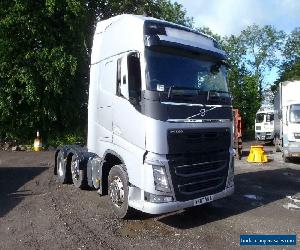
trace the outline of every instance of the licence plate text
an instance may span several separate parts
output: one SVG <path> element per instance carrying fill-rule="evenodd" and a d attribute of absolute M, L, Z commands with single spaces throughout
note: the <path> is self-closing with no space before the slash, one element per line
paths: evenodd
<path fill-rule="evenodd" d="M 194 200 L 194 206 L 196 206 L 209 202 L 213 201 L 213 195 L 207 195 L 209 196 L 202 197 Z"/>

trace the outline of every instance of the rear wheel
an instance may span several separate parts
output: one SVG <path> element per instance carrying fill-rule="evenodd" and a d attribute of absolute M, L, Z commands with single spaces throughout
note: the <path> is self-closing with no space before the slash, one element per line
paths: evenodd
<path fill-rule="evenodd" d="M 57 180 L 61 183 L 67 183 L 68 181 L 66 170 L 66 166 L 63 154 L 61 151 L 57 154 L 56 160 L 57 172 Z"/>
<path fill-rule="evenodd" d="M 129 188 L 128 183 L 129 183 L 127 174 L 125 170 L 125 166 L 123 165 L 117 165 L 112 167 L 109 173 L 108 180 L 108 193 L 110 200 L 110 205 L 115 215 L 119 218 L 128 218 L 132 216 L 134 211 L 134 209 L 128 206 L 128 194 Z"/>
<path fill-rule="evenodd" d="M 71 170 L 72 180 L 75 187 L 83 189 L 86 185 L 85 172 L 84 170 L 79 168 L 79 160 L 77 156 L 75 155 L 72 156 L 71 165 Z"/>

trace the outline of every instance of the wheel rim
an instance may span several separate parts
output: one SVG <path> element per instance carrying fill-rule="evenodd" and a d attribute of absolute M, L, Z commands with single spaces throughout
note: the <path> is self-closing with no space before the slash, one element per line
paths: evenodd
<path fill-rule="evenodd" d="M 71 162 L 71 168 L 72 178 L 76 180 L 80 179 L 79 178 L 79 162 L 76 158 L 75 160 Z"/>
<path fill-rule="evenodd" d="M 120 177 L 116 176 L 114 176 L 112 181 L 110 185 L 110 197 L 112 202 L 116 207 L 120 208 L 124 202 L 124 188 L 123 183 Z"/>
<path fill-rule="evenodd" d="M 61 159 L 60 158 L 58 165 L 58 172 L 59 176 L 63 176 L 64 171 L 63 170 L 63 164 Z"/>

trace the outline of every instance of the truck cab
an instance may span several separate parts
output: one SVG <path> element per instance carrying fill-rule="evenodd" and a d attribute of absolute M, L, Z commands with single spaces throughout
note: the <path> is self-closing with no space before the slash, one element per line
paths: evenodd
<path fill-rule="evenodd" d="M 231 195 L 234 189 L 233 176 L 232 113 L 231 99 L 226 78 L 226 55 L 219 47 L 216 41 L 210 37 L 179 25 L 148 17 L 129 15 L 120 15 L 98 23 L 95 32 L 91 58 L 88 115 L 88 129 L 87 152 L 92 154 L 86 162 L 87 184 L 97 189 L 99 194 L 109 194 L 111 206 L 116 215 L 121 218 L 127 217 L 133 209 L 152 214 L 160 214 L 202 204 Z M 80 168 L 85 169 L 84 164 L 78 163 Z M 64 158 L 69 158 L 66 151 Z"/>
<path fill-rule="evenodd" d="M 261 109 L 256 113 L 255 124 L 255 137 L 257 141 L 269 142 L 273 142 L 274 138 L 274 110 L 272 109 Z"/>
<path fill-rule="evenodd" d="M 284 161 L 287 162 L 294 157 L 300 157 L 300 98 L 299 94 L 300 86 L 300 81 L 287 81 L 279 84 L 278 91 L 275 97 L 274 104 L 276 108 L 275 113 L 275 145 L 277 151 L 282 151 Z"/>

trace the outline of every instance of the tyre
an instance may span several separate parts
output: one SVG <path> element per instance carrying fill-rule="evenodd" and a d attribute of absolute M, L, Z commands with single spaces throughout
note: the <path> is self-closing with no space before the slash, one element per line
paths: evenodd
<path fill-rule="evenodd" d="M 84 170 L 80 170 L 79 167 L 79 162 L 80 164 L 78 157 L 75 155 L 73 155 L 71 161 L 71 167 L 70 165 L 72 179 L 73 183 L 76 188 L 80 188 L 82 189 L 86 187 L 86 171 Z"/>
<path fill-rule="evenodd" d="M 66 165 L 64 159 L 63 153 L 60 151 L 57 155 L 56 161 L 57 171 L 57 179 L 59 182 L 64 184 L 68 182 L 68 178 L 66 169 Z"/>
<path fill-rule="evenodd" d="M 283 153 L 283 160 L 285 163 L 289 163 L 290 162 L 290 158 L 288 157 Z"/>
<path fill-rule="evenodd" d="M 278 138 L 275 138 L 274 141 L 275 148 L 276 152 L 281 152 L 280 145 L 279 147 L 279 142 Z"/>
<path fill-rule="evenodd" d="M 119 218 L 127 219 L 133 216 L 134 210 L 133 208 L 129 207 L 128 202 L 128 193 L 129 189 L 128 184 L 129 183 L 127 174 L 125 170 L 125 166 L 123 165 L 117 165 L 112 167 L 109 173 L 108 180 L 108 192 L 110 205 L 115 215 Z"/>
<path fill-rule="evenodd" d="M 239 160 L 243 159 L 242 158 L 242 149 L 238 149 L 238 155 L 237 153 L 238 159 Z"/>

